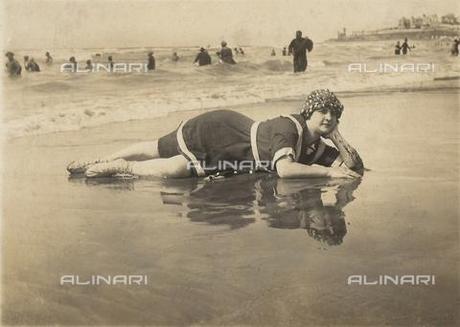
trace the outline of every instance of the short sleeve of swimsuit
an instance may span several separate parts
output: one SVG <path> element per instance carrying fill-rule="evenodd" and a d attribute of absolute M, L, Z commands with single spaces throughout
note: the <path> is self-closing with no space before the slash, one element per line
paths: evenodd
<path fill-rule="evenodd" d="M 272 167 L 275 168 L 278 160 L 285 157 L 291 157 L 294 161 L 296 157 L 295 151 L 296 147 L 298 138 L 299 137 L 295 126 L 288 118 L 282 118 L 279 124 L 274 126 L 272 132 L 272 136 L 270 144 L 270 152 L 272 160 Z"/>

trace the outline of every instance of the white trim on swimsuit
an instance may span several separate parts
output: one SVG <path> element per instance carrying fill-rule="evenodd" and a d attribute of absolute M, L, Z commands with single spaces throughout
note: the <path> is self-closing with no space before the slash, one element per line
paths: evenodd
<path fill-rule="evenodd" d="M 298 135 L 298 139 L 295 152 L 291 147 L 286 147 L 278 150 L 274 155 L 272 162 L 272 169 L 275 170 L 275 166 L 276 162 L 282 157 L 287 156 L 292 156 L 297 163 L 301 154 L 302 143 L 303 133 L 303 128 L 294 116 L 290 115 L 286 116 L 280 116 L 283 117 L 288 118 L 293 121 L 297 129 Z M 251 148 L 254 159 L 256 163 L 256 170 L 261 166 L 260 163 L 261 162 L 257 144 L 257 132 L 260 121 L 252 123 L 250 135 L 251 143 Z"/>
<path fill-rule="evenodd" d="M 295 161 L 298 162 L 301 154 L 302 145 L 303 137 L 303 128 L 296 118 L 295 117 L 291 115 L 286 115 L 288 116 L 281 116 L 291 119 L 291 121 L 293 121 L 297 129 L 298 135 L 298 140 L 296 145 L 295 156 Z"/>
<path fill-rule="evenodd" d="M 195 155 L 188 149 L 182 132 L 183 127 L 187 121 L 187 120 L 180 124 L 177 133 L 177 139 L 180 150 L 185 154 L 192 163 L 197 173 L 198 177 L 202 177 L 206 175 L 204 170 L 200 163 L 197 159 Z"/>

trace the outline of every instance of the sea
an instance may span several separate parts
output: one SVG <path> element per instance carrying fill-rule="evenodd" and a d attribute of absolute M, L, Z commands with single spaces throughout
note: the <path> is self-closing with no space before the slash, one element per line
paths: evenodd
<path fill-rule="evenodd" d="M 207 109 L 259 103 L 283 99 L 301 99 L 314 89 L 327 88 L 343 96 L 348 94 L 455 88 L 459 88 L 460 67 L 458 57 L 450 56 L 450 45 L 432 41 L 416 41 L 410 44 L 415 47 L 405 56 L 394 56 L 393 43 L 388 41 L 370 41 L 366 42 L 330 42 L 316 43 L 312 52 L 308 54 L 308 67 L 305 73 L 293 73 L 292 56 L 282 56 L 280 47 L 274 48 L 277 56 L 271 56 L 272 47 L 244 47 L 245 55 L 234 54 L 237 65 L 220 64 L 216 54 L 217 48 L 208 48 L 213 65 L 200 67 L 193 64 L 200 47 L 157 48 L 153 47 L 98 49 L 46 49 L 12 50 L 20 63 L 25 55 L 32 57 L 40 64 L 41 73 L 29 73 L 24 70 L 20 78 L 12 79 L 3 73 L 3 120 L 8 137 L 15 137 L 78 130 L 89 127 L 124 121 L 151 119 L 182 111 Z M 91 72 L 69 72 L 64 66 L 71 56 L 75 57 L 82 71 L 88 58 L 95 64 L 106 65 L 108 56 L 112 56 L 114 64 L 146 64 L 148 51 L 154 51 L 156 70 L 151 72 L 133 69 L 120 72 L 108 72 L 103 69 Z M 54 59 L 53 65 L 45 65 L 45 51 L 49 51 Z M 176 62 L 172 60 L 173 51 L 181 58 Z"/>

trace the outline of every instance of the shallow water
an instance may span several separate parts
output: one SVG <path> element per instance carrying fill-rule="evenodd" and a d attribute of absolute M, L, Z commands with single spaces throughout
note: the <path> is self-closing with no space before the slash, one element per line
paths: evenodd
<path fill-rule="evenodd" d="M 152 121 L 133 122 L 72 132 L 14 139 L 6 143 L 3 203 L 3 322 L 9 324 L 49 324 L 266 325 L 455 325 L 458 321 L 456 302 L 458 298 L 458 228 L 459 160 L 458 95 L 438 92 L 354 96 L 342 98 L 346 108 L 340 127 L 342 133 L 359 151 L 369 170 L 361 181 L 281 180 L 269 175 L 243 175 L 212 183 L 197 179 L 175 180 L 103 180 L 67 179 L 63 166 L 72 159 L 109 152 L 136 141 L 157 137 L 174 127 L 189 112 Z M 413 274 L 436 275 L 436 284 L 429 286 L 347 286 L 348 275 L 409 275 Z M 140 286 L 59 286 L 60 277 L 66 274 L 79 275 L 82 279 L 92 275 L 140 274 L 148 276 L 148 285 Z M 256 119 L 293 111 L 299 103 L 283 101 L 236 108 Z"/>

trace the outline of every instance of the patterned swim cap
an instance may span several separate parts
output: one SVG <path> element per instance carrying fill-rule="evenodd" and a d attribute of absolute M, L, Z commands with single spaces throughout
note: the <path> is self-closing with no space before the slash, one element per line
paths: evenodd
<path fill-rule="evenodd" d="M 344 107 L 335 95 L 335 94 L 327 89 L 313 90 L 302 105 L 300 113 L 305 116 L 306 120 L 310 118 L 314 111 L 319 110 L 325 108 L 329 108 L 336 116 L 338 120 L 340 118 Z"/>

